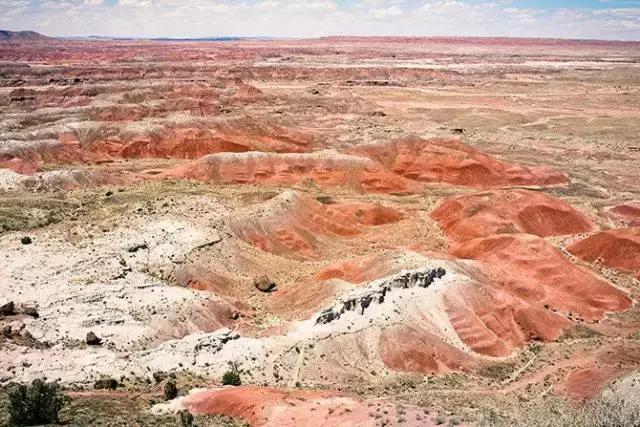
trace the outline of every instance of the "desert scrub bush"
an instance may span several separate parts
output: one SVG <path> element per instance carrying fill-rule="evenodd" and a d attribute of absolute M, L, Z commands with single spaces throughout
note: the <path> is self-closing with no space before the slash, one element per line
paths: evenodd
<path fill-rule="evenodd" d="M 178 415 L 180 421 L 180 425 L 183 427 L 192 427 L 195 425 L 194 422 L 194 418 L 192 414 L 190 412 L 186 411 L 180 411 Z"/>
<path fill-rule="evenodd" d="M 550 399 L 535 408 L 528 410 L 517 419 L 517 425 L 532 425 L 543 427 L 607 427 L 611 426 L 622 427 L 635 427 L 640 426 L 640 398 L 636 395 L 624 396 L 620 394 L 611 394 L 592 400 L 577 408 L 573 408 L 568 402 L 560 399 Z"/>
<path fill-rule="evenodd" d="M 230 369 L 225 372 L 222 377 L 222 385 L 228 385 L 237 386 L 241 385 L 241 381 L 240 374 L 237 363 L 230 363 Z"/>
<path fill-rule="evenodd" d="M 166 381 L 164 388 L 164 396 L 165 400 L 171 400 L 175 399 L 178 395 L 178 390 L 177 388 L 175 379 L 172 378 Z"/>
<path fill-rule="evenodd" d="M 506 380 L 514 373 L 516 366 L 511 363 L 496 363 L 485 367 L 481 370 L 481 374 L 486 377 L 494 381 L 501 382 Z"/>
<path fill-rule="evenodd" d="M 29 385 L 16 385 L 11 388 L 8 393 L 9 399 L 9 406 L 10 424 L 18 426 L 26 426 L 58 423 L 59 419 L 59 413 L 66 402 L 66 399 L 61 392 L 60 386 L 56 383 L 48 383 L 40 379 L 36 379 Z"/>
<path fill-rule="evenodd" d="M 89 125 L 83 125 L 82 127 L 78 127 L 72 130 L 72 134 L 77 138 L 82 148 L 88 149 L 95 143 L 101 140 L 116 136 L 118 132 L 116 129 L 100 125 L 91 124 Z"/>

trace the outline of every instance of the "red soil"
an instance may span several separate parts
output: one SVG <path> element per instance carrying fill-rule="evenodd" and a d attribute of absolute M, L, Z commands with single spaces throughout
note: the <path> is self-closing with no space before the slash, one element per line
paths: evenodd
<path fill-rule="evenodd" d="M 454 248 L 452 252 L 455 256 L 480 260 L 486 263 L 488 272 L 499 272 L 505 274 L 495 274 L 502 279 L 498 282 L 501 288 L 510 290 L 523 299 L 531 299 L 541 302 L 548 302 L 552 307 L 577 313 L 589 319 L 600 319 L 606 311 L 618 311 L 628 307 L 630 302 L 625 295 L 608 284 L 574 265 L 543 239 L 528 235 L 515 235 L 511 236 L 494 236 L 484 239 L 477 239 Z"/>
<path fill-rule="evenodd" d="M 440 338 L 423 329 L 419 329 L 411 326 L 397 326 L 382 331 L 378 344 L 380 357 L 387 367 L 393 370 L 405 372 L 413 372 L 426 374 L 433 373 L 443 373 L 467 369 L 473 365 L 473 359 L 463 351 L 443 342 Z"/>
<path fill-rule="evenodd" d="M 394 253 L 390 251 L 382 257 L 375 255 L 344 260 L 333 263 L 325 267 L 317 273 L 315 277 L 320 280 L 340 279 L 352 283 L 362 283 L 372 281 L 391 274 L 395 272 L 392 264 Z"/>
<path fill-rule="evenodd" d="M 264 126 L 252 122 L 239 121 L 231 123 L 224 123 L 210 129 L 188 128 L 163 129 L 150 135 L 141 135 L 130 138 L 117 138 L 101 140 L 91 145 L 89 151 L 113 158 L 164 158 L 195 159 L 213 153 L 231 152 L 236 153 L 248 151 L 301 152 L 309 150 L 312 140 L 309 136 L 274 126 Z"/>
<path fill-rule="evenodd" d="M 28 144 L 26 143 L 21 146 L 8 147 L 0 152 L 0 167 L 7 168 L 19 173 L 34 173 L 42 169 L 45 164 L 58 163 L 63 163 L 67 164 L 76 163 L 90 163 L 103 160 L 103 156 L 95 155 L 92 153 L 84 152 L 78 141 L 74 138 L 67 134 L 63 134 L 59 141 L 43 141 L 38 143 Z"/>
<path fill-rule="evenodd" d="M 260 90 L 253 86 L 244 83 L 239 79 L 236 80 L 237 88 L 235 95 L 234 93 L 234 98 L 240 100 L 250 101 L 254 101 L 263 97 L 264 97 L 264 93 Z"/>
<path fill-rule="evenodd" d="M 168 340 L 180 339 L 195 332 L 212 332 L 225 328 L 237 330 L 241 327 L 246 326 L 245 316 L 240 316 L 240 312 L 234 307 L 223 299 L 218 300 L 209 300 L 201 304 L 194 304 L 187 310 L 176 311 L 169 314 L 161 319 L 156 318 L 151 320 L 149 325 L 159 332 L 154 338 L 154 342 L 159 344 Z"/>
<path fill-rule="evenodd" d="M 318 310 L 318 308 L 330 303 L 331 299 L 335 297 L 343 289 L 328 282 L 320 282 L 313 280 L 302 280 L 289 287 L 280 290 L 272 295 L 272 297 L 265 301 L 264 305 L 269 311 L 277 314 L 280 318 L 288 320 L 301 320 L 309 317 Z"/>
<path fill-rule="evenodd" d="M 22 159 L 18 158 L 10 158 L 0 155 L 0 169 L 8 169 L 21 174 L 33 174 L 37 172 L 40 168 L 37 162 Z"/>
<path fill-rule="evenodd" d="M 205 291 L 215 294 L 236 312 L 248 317 L 252 316 L 253 312 L 250 305 L 242 301 L 247 295 L 242 293 L 240 285 L 232 279 L 226 276 L 197 267 L 193 265 L 188 265 L 176 269 L 174 274 L 177 284 L 191 289 Z"/>
<path fill-rule="evenodd" d="M 602 367 L 594 366 L 589 366 L 577 369 L 568 374 L 563 383 L 561 388 L 573 401 L 584 401 L 601 393 L 609 382 L 621 374 L 619 370 L 612 366 L 606 366 Z"/>
<path fill-rule="evenodd" d="M 459 337 L 475 353 L 497 357 L 508 356 L 514 350 L 533 340 L 544 340 L 549 341 L 557 339 L 570 324 L 567 319 L 546 309 L 540 304 L 533 303 L 517 297 L 507 290 L 497 289 L 490 284 L 482 286 L 480 282 L 466 284 L 447 290 L 444 299 L 445 307 L 451 323 Z"/>
<path fill-rule="evenodd" d="M 574 265 L 550 244 L 539 237 L 524 234 L 491 236 L 483 239 L 477 239 L 462 243 L 452 248 L 451 254 L 459 258 L 480 260 L 482 264 L 481 271 L 486 274 L 492 286 L 497 287 L 530 304 L 537 306 L 548 305 L 550 309 L 557 310 L 587 320 L 601 320 L 606 312 L 623 311 L 631 305 L 631 301 L 625 294 L 589 272 Z"/>
<path fill-rule="evenodd" d="M 543 237 L 591 232 L 595 227 L 591 221 L 564 201 L 540 192 L 525 190 L 500 190 L 492 192 L 463 196 L 445 200 L 432 214 L 432 218 L 439 222 L 442 228 L 451 239 L 461 241 L 479 237 L 487 237 L 494 234 L 517 233 L 528 233 Z"/>
<path fill-rule="evenodd" d="M 221 123 L 213 127 L 205 129 L 199 128 L 167 128 L 150 134 L 136 135 L 124 138 L 120 136 L 97 141 L 88 148 L 90 152 L 107 156 L 113 158 L 171 158 L 194 159 L 213 153 L 230 152 L 262 151 L 285 152 L 301 152 L 310 151 L 314 139 L 307 135 L 275 126 L 258 124 L 244 120 L 238 121 Z"/>
<path fill-rule="evenodd" d="M 576 402 L 581 402 L 589 399 L 601 393 L 612 380 L 620 378 L 633 371 L 637 370 L 640 365 L 640 348 L 636 344 L 620 343 L 607 348 L 599 349 L 580 366 L 570 372 L 558 387 L 558 391 L 567 395 Z"/>
<path fill-rule="evenodd" d="M 636 201 L 637 202 L 630 202 L 613 207 L 609 212 L 611 216 L 631 226 L 640 226 L 640 202 Z"/>
<path fill-rule="evenodd" d="M 348 203 L 325 205 L 312 198 L 296 192 L 287 192 L 268 202 L 265 206 L 266 212 L 260 216 L 252 216 L 231 221 L 231 228 L 238 237 L 250 244 L 264 251 L 276 254 L 298 254 L 305 257 L 311 257 L 318 245 L 318 236 L 332 236 L 349 237 L 361 234 L 369 227 L 397 222 L 402 219 L 402 214 L 395 210 L 378 204 L 364 203 Z"/>
<path fill-rule="evenodd" d="M 366 158 L 345 155 L 329 152 L 308 154 L 287 154 L 259 153 L 225 154 L 211 155 L 189 164 L 177 168 L 166 175 L 172 177 L 191 178 L 207 182 L 278 185 L 295 185 L 307 182 L 322 188 L 346 186 L 358 191 L 378 193 L 419 192 L 421 185 L 387 171 L 380 165 Z"/>
<path fill-rule="evenodd" d="M 264 151 L 294 153 L 311 151 L 315 143 L 311 136 L 270 124 L 261 124 L 245 120 L 237 120 L 230 122 L 222 122 L 209 128 L 188 128 L 184 127 L 166 128 L 149 133 L 122 135 L 106 128 L 96 131 L 97 135 L 67 132 L 61 134 L 58 141 L 44 141 L 39 143 L 4 149 L 0 154 L 0 167 L 8 168 L 20 173 L 33 173 L 43 168 L 45 164 L 98 163 L 117 159 L 146 158 L 162 158 L 195 159 L 212 153 L 231 152 Z"/>
<path fill-rule="evenodd" d="M 596 262 L 608 267 L 626 272 L 631 272 L 640 278 L 640 227 L 629 228 L 610 230 L 597 233 L 583 240 L 571 244 L 567 249 L 571 253 L 576 256 L 589 262 Z"/>
<path fill-rule="evenodd" d="M 408 137 L 390 141 L 386 143 L 359 147 L 356 151 L 378 161 L 393 172 L 413 180 L 432 183 L 441 182 L 477 188 L 484 188 L 526 185 L 553 185 L 567 183 L 567 176 L 548 167 L 527 167 L 516 164 L 511 164 L 494 159 L 472 147 L 466 145 L 457 139 L 432 138 L 427 140 L 417 137 Z"/>
<path fill-rule="evenodd" d="M 293 390 L 253 387 L 232 387 L 223 389 L 201 391 L 188 396 L 183 402 L 183 406 L 195 415 L 224 415 L 243 419 L 253 426 L 271 426 L 278 427 L 307 425 L 332 427 L 337 426 L 377 426 L 382 420 L 388 425 L 397 425 L 397 420 L 400 415 L 395 405 L 382 402 L 364 402 L 356 398 L 338 392 Z M 408 408 L 401 417 L 405 419 L 405 425 L 413 425 L 434 426 L 434 421 L 412 408 Z M 377 413 L 378 419 L 373 417 Z"/>

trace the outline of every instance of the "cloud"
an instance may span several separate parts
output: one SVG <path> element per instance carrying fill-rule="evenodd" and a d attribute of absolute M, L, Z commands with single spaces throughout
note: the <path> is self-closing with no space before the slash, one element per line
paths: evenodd
<path fill-rule="evenodd" d="M 521 0 L 253 0 L 0 0 L 0 28 L 38 30 L 51 35 L 85 35 L 92 34 L 151 37 L 159 36 L 180 37 L 220 36 L 225 35 L 300 37 L 343 34 L 347 35 L 484 36 L 558 37 L 575 38 L 640 39 L 640 0 L 599 2 L 597 8 L 520 6 Z"/>
<path fill-rule="evenodd" d="M 403 15 L 403 11 L 397 6 L 392 6 L 380 9 L 378 8 L 370 10 L 371 15 L 377 19 L 384 19 L 401 16 Z"/>

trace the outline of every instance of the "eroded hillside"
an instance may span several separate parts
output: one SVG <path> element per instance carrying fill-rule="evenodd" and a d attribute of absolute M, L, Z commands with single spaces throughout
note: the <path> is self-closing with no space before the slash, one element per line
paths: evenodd
<path fill-rule="evenodd" d="M 640 45 L 635 43 L 510 40 L 338 38 L 294 41 L 175 42 L 38 39 L 0 42 L 0 375 L 2 385 L 48 377 L 71 389 L 75 406 L 115 400 L 152 418 L 180 410 L 231 417 L 255 425 L 420 425 L 534 422 L 531 415 L 566 401 L 577 405 L 601 395 L 639 396 L 634 386 L 640 359 L 640 316 L 636 304 L 640 283 L 640 146 Z M 176 375 L 183 397 L 165 404 L 148 403 L 159 396 L 168 375 Z M 240 371 L 243 387 L 222 387 L 219 380 L 231 365 Z M 116 378 L 116 392 L 93 392 L 95 381 Z"/>

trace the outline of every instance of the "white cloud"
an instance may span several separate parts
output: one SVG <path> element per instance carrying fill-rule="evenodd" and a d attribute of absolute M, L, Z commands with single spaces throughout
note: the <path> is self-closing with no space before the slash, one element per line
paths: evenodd
<path fill-rule="evenodd" d="M 640 39 L 640 6 L 630 1 L 629 6 L 600 9 L 566 8 L 543 9 L 534 7 L 522 8 L 514 0 L 358 0 L 351 3 L 334 0 L 121 0 L 114 1 L 93 0 L 0 0 L 0 27 L 11 29 L 35 29 L 54 35 L 81 35 L 94 34 L 151 37 L 155 36 L 190 37 L 229 35 L 307 37 L 335 34 L 425 36 L 435 35 L 488 36 L 501 36 Z"/>
<path fill-rule="evenodd" d="M 384 19 L 396 17 L 403 15 L 403 11 L 397 6 L 390 6 L 390 7 L 379 9 L 380 8 L 373 9 L 369 12 L 377 19 Z"/>

